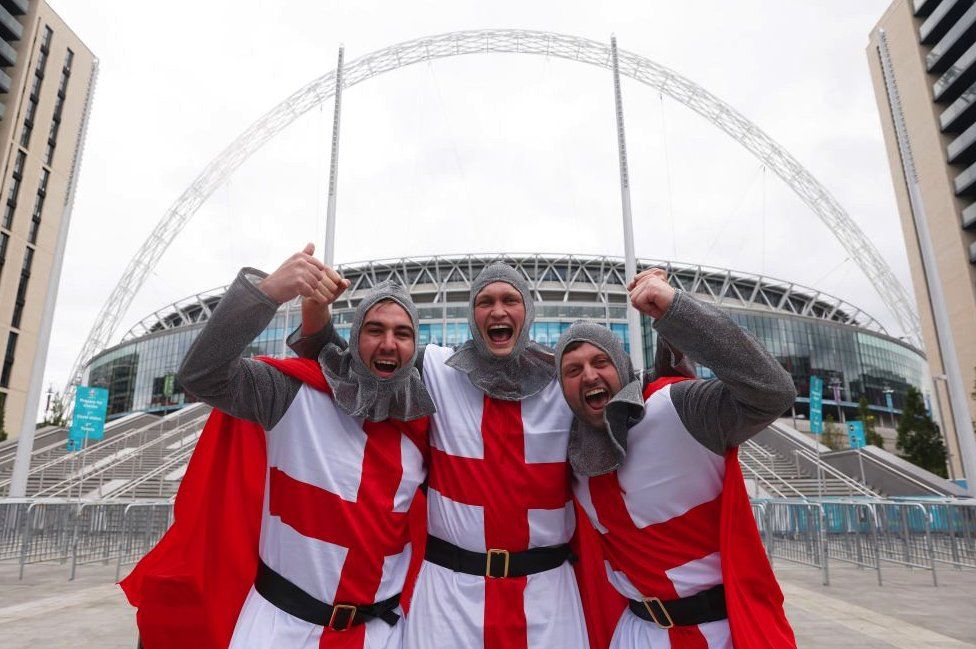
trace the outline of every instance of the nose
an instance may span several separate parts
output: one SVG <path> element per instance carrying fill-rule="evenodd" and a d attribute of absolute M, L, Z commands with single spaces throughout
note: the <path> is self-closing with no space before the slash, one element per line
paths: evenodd
<path fill-rule="evenodd" d="M 586 364 L 583 369 L 582 376 L 583 382 L 589 384 L 597 381 L 599 377 L 598 373 L 593 366 Z"/>
<path fill-rule="evenodd" d="M 393 331 L 388 331 L 381 337 L 380 344 L 380 349 L 384 351 L 388 351 L 395 348 L 395 337 Z"/>

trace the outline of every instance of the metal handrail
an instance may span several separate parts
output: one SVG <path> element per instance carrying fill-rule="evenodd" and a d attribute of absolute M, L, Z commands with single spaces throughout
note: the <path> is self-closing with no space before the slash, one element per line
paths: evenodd
<path fill-rule="evenodd" d="M 776 493 L 783 498 L 788 498 L 785 494 L 756 472 L 752 467 L 747 464 L 740 462 L 740 465 L 744 467 L 759 480 L 770 487 Z M 785 486 L 803 500 L 807 500 L 807 497 L 786 480 L 779 476 L 775 471 L 771 471 L 781 482 Z M 754 459 L 751 454 L 751 449 L 739 447 L 740 452 L 744 452 L 749 459 Z"/>
<path fill-rule="evenodd" d="M 134 480 L 130 481 L 112 494 L 112 498 L 123 498 L 127 492 L 133 492 L 131 497 L 136 499 L 135 492 L 136 488 L 160 475 L 164 475 L 178 466 L 186 463 L 188 457 L 191 456 L 195 446 L 188 446 L 182 449 L 158 466 Z"/>
<path fill-rule="evenodd" d="M 124 447 L 133 449 L 131 452 L 85 474 L 71 475 L 52 485 L 39 491 L 35 495 L 39 497 L 45 497 L 54 496 L 66 490 L 73 488 L 76 483 L 82 485 L 93 478 L 97 477 L 117 468 L 123 464 L 139 458 L 143 452 L 150 448 L 164 444 L 175 436 L 185 434 L 187 429 L 201 424 L 201 420 L 205 419 L 210 413 L 206 413 L 189 420 L 160 435 L 153 438 L 137 447 Z"/>
<path fill-rule="evenodd" d="M 940 492 L 932 487 L 918 480 L 895 466 L 885 463 L 867 453 L 860 452 L 861 458 L 869 460 L 879 466 L 911 482 L 929 492 L 944 498 L 945 494 Z"/>
<path fill-rule="evenodd" d="M 849 476 L 841 472 L 812 453 L 801 449 L 794 449 L 793 454 L 801 456 L 808 461 L 820 466 L 822 470 L 830 474 L 834 477 L 840 480 L 849 487 L 854 489 L 863 495 L 874 498 L 880 498 L 880 495 Z"/>
<path fill-rule="evenodd" d="M 167 422 L 167 418 L 162 418 L 126 432 L 95 443 L 82 452 L 89 454 L 98 453 L 109 449 L 138 435 L 143 434 L 155 426 L 163 427 Z M 33 467 L 28 471 L 28 476 L 42 473 L 55 466 L 68 463 L 73 460 L 72 454 L 67 453 L 42 464 Z M 188 413 L 188 409 L 193 409 L 196 404 L 192 404 L 176 413 L 176 420 Z M 0 488 L 10 486 L 12 478 L 0 481 Z"/>

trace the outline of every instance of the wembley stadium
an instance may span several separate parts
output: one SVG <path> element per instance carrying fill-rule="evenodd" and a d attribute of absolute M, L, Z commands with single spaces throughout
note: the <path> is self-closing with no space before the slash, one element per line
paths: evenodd
<path fill-rule="evenodd" d="M 806 414 L 810 375 L 841 381 L 841 407 L 853 414 L 861 395 L 884 421 L 897 419 L 905 392 L 910 385 L 926 393 L 926 364 L 922 351 L 888 334 L 875 319 L 847 302 L 794 283 L 727 269 L 642 259 L 638 267 L 666 267 L 673 285 L 725 309 L 741 326 L 755 334 L 792 375 L 799 394 L 795 410 L 801 416 Z M 573 321 L 583 319 L 607 324 L 627 345 L 626 297 L 623 259 L 613 257 L 535 254 L 502 254 L 398 258 L 339 265 L 338 271 L 352 282 L 350 289 L 333 308 L 334 320 L 340 332 L 347 336 L 353 310 L 364 291 L 378 282 L 392 278 L 408 287 L 419 309 L 421 343 L 460 344 L 470 337 L 466 317 L 470 283 L 487 263 L 500 259 L 520 270 L 531 284 L 537 315 L 530 334 L 538 343 L 553 346 L 561 332 Z M 192 396 L 184 393 L 175 375 L 183 357 L 227 288 L 222 287 L 193 295 L 154 312 L 128 331 L 122 342 L 96 355 L 86 365 L 83 384 L 104 386 L 110 390 L 109 419 L 140 412 L 162 414 L 194 401 Z M 283 305 L 273 320 L 248 348 L 247 355 L 288 355 L 285 339 L 301 320 L 297 301 Z M 645 360 L 653 357 L 656 337 L 647 318 L 642 321 Z M 892 408 L 886 404 L 885 391 L 892 392 Z M 827 393 L 824 402 L 838 407 Z"/>

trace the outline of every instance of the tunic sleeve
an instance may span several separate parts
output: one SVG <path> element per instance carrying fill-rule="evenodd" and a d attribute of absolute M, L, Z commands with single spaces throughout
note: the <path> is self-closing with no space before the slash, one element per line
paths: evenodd
<path fill-rule="evenodd" d="M 239 274 L 219 303 L 206 325 L 189 350 L 179 370 L 179 379 L 184 388 L 198 399 L 235 417 L 259 423 L 266 429 L 272 428 L 282 417 L 302 385 L 301 381 L 286 375 L 265 363 L 241 357 L 274 316 L 279 305 L 255 285 L 266 274 L 246 267 Z"/>
<path fill-rule="evenodd" d="M 721 456 L 727 449 L 741 444 L 767 426 L 792 405 L 796 393 L 791 376 L 750 333 L 743 330 L 726 314 L 716 307 L 697 300 L 679 290 L 670 308 L 654 325 L 658 333 L 693 360 L 709 368 L 715 375 L 716 379 L 684 381 L 671 386 L 671 397 L 682 423 L 702 445 Z"/>

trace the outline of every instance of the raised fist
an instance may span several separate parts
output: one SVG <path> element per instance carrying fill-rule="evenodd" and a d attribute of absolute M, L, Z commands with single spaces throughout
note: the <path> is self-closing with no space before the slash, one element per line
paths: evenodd
<path fill-rule="evenodd" d="M 666 271 L 659 268 L 653 268 L 641 272 L 634 277 L 627 286 L 632 306 L 641 312 L 655 319 L 661 318 L 674 301 L 675 289 L 668 284 Z"/>

